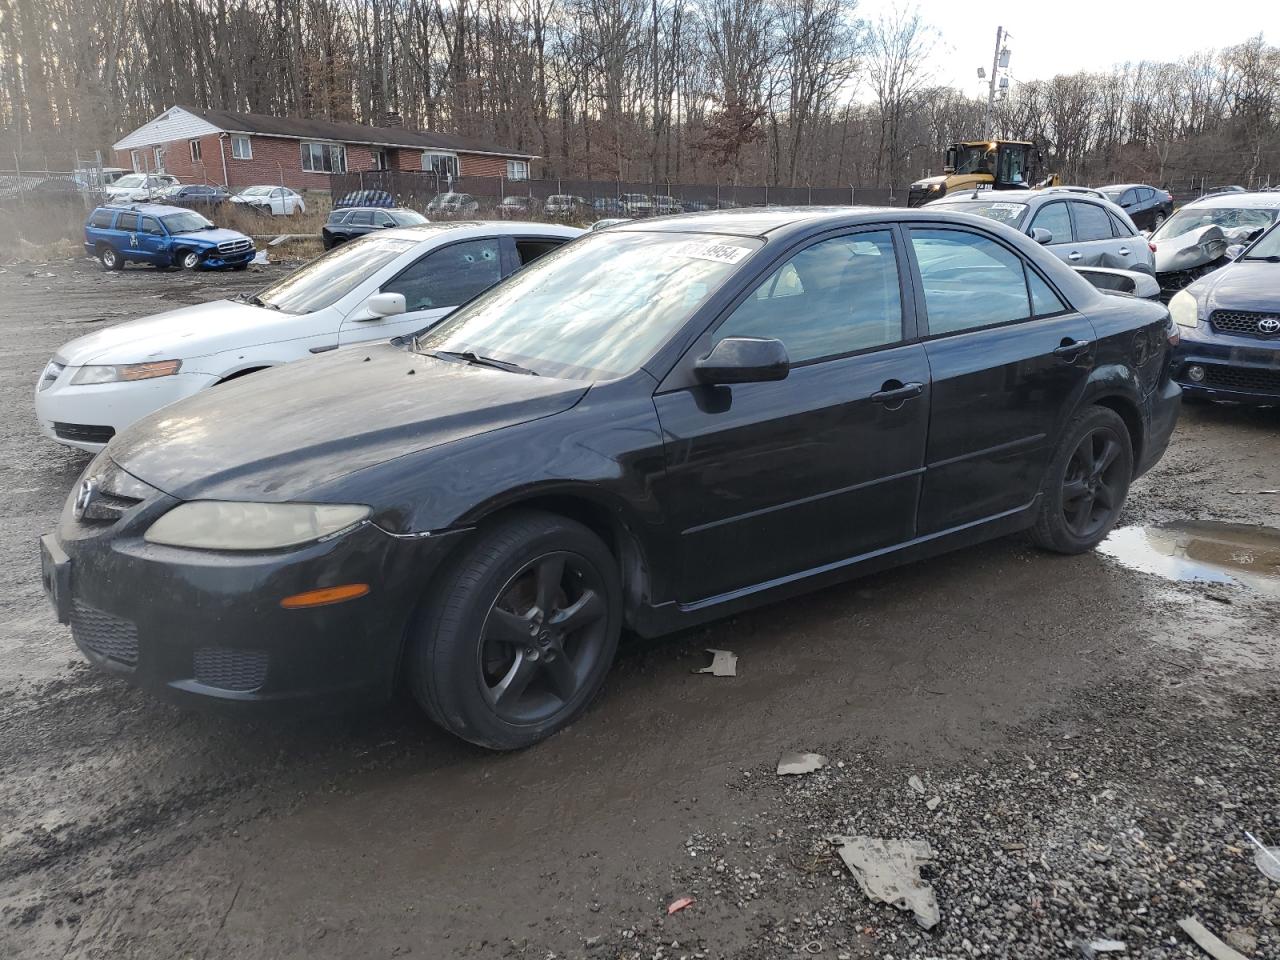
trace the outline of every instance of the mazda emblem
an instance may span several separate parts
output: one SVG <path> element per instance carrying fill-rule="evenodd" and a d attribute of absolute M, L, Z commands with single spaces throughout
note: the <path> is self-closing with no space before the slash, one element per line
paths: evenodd
<path fill-rule="evenodd" d="M 81 482 L 77 489 L 73 503 L 73 515 L 77 521 L 83 520 L 87 509 L 96 495 L 98 487 L 98 482 L 96 478 L 88 478 Z"/>
<path fill-rule="evenodd" d="M 1280 331 L 1280 319 L 1272 318 L 1265 318 L 1258 321 L 1257 326 L 1258 331 L 1265 335 L 1273 335 Z"/>

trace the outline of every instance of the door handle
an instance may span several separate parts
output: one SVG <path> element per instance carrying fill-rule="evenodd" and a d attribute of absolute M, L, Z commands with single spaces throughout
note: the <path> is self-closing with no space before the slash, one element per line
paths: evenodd
<path fill-rule="evenodd" d="M 1065 340 L 1059 347 L 1055 348 L 1052 352 L 1055 357 L 1069 363 L 1074 361 L 1080 353 L 1090 346 L 1090 341 L 1086 340 Z"/>
<path fill-rule="evenodd" d="M 896 380 L 889 380 L 883 384 L 881 390 L 872 394 L 870 398 L 873 402 L 888 405 L 900 404 L 906 400 L 919 397 L 923 392 L 925 384 L 918 382 L 903 383 Z"/>
<path fill-rule="evenodd" d="M 1076 261 L 1081 259 L 1081 255 L 1078 251 L 1074 251 L 1068 254 L 1068 260 Z"/>
<path fill-rule="evenodd" d="M 1118 248 L 1118 253 L 1122 255 L 1129 256 L 1130 252 L 1129 248 L 1125 247 Z"/>

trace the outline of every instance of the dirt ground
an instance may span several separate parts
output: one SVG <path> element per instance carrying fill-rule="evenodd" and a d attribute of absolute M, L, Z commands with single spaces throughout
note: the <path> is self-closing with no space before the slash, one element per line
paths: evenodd
<path fill-rule="evenodd" d="M 1080 957 L 1076 940 L 1123 940 L 1129 957 L 1203 957 L 1176 925 L 1192 915 L 1250 957 L 1280 957 L 1280 885 L 1259 873 L 1243 831 L 1280 845 L 1280 601 L 1274 588 L 1280 555 L 1266 530 L 1225 528 L 1228 544 L 1208 554 L 1258 574 L 1188 582 L 1186 565 L 1164 555 L 1134 560 L 1148 534 L 1131 529 L 1103 553 L 1062 559 L 1007 539 L 889 572 L 654 643 L 628 645 L 595 706 L 566 732 L 523 754 L 493 756 L 449 738 L 402 704 L 350 716 L 264 723 L 179 711 L 88 670 L 40 594 L 37 545 L 87 458 L 39 437 L 30 398 L 38 373 L 60 343 L 107 323 L 261 284 L 280 271 L 194 276 L 135 269 L 107 277 L 91 263 L 72 262 L 0 272 L 0 524 L 0 610 L 0 958 L 452 957 L 729 958 Z M 1280 526 L 1280 411 L 1187 406 L 1169 454 L 1132 489 L 1125 526 L 1201 520 Z M 893 907 L 870 903 L 835 854 L 833 834 L 927 840 L 942 922 L 927 933 Z M 805 777 L 776 777 L 777 758 L 787 750 L 820 751 L 831 764 Z M 698 675 L 710 646 L 739 655 L 737 678 Z M 669 917 L 666 905 L 683 896 L 696 902 Z"/>

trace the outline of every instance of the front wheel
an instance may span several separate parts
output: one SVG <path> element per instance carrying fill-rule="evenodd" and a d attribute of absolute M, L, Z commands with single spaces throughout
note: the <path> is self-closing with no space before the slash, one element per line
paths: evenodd
<path fill-rule="evenodd" d="M 193 270 L 197 268 L 200 262 L 199 256 L 196 252 L 188 251 L 183 251 L 178 256 L 178 264 L 184 270 Z"/>
<path fill-rule="evenodd" d="M 462 555 L 449 565 L 425 599 L 408 638 L 407 675 L 414 696 L 434 721 L 462 738 L 489 749 L 508 750 L 529 746 L 555 733 L 575 718 L 598 692 L 613 660 L 621 629 L 621 587 L 616 560 L 598 536 L 576 521 L 548 513 L 521 511 L 482 528 Z"/>
<path fill-rule="evenodd" d="M 1031 532 L 1032 540 L 1041 548 L 1067 554 L 1086 552 L 1096 546 L 1111 530 L 1119 516 L 1132 479 L 1134 466 L 1131 438 L 1123 419 L 1109 408 L 1094 406 L 1076 417 L 1067 428 L 1049 467 L 1037 521 Z"/>

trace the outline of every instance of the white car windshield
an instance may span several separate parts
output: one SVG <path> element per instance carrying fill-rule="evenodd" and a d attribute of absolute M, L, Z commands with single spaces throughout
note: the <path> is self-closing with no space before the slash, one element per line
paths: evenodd
<path fill-rule="evenodd" d="M 978 201 L 934 202 L 927 205 L 929 209 L 937 209 L 974 214 L 1012 226 L 1018 226 L 1024 217 L 1028 208 L 1027 204 L 995 200 L 982 200 Z"/>
<path fill-rule="evenodd" d="M 246 197 L 262 196 L 267 195 L 275 188 L 268 186 L 255 186 L 246 188 L 238 193 L 237 196 Z"/>
<path fill-rule="evenodd" d="M 133 173 L 121 177 L 114 181 L 112 186 L 126 188 L 132 188 L 144 185 L 146 181 L 145 175 L 137 173 Z"/>
<path fill-rule="evenodd" d="M 760 245 L 757 239 L 715 235 L 628 231 L 594 233 L 545 256 L 466 305 L 436 327 L 418 337 L 415 347 L 423 354 L 472 354 L 518 365 L 541 375 L 590 380 L 618 378 L 637 370 Z"/>
<path fill-rule="evenodd" d="M 1276 221 L 1277 209 L 1270 208 L 1184 207 L 1167 220 L 1152 236 L 1153 241 L 1181 236 L 1200 227 L 1214 225 L 1224 228 L 1243 228 L 1262 229 Z"/>
<path fill-rule="evenodd" d="M 347 243 L 314 260 L 247 300 L 252 303 L 293 314 L 311 313 L 330 306 L 393 260 L 414 246 L 415 241 L 381 237 L 374 235 Z"/>

